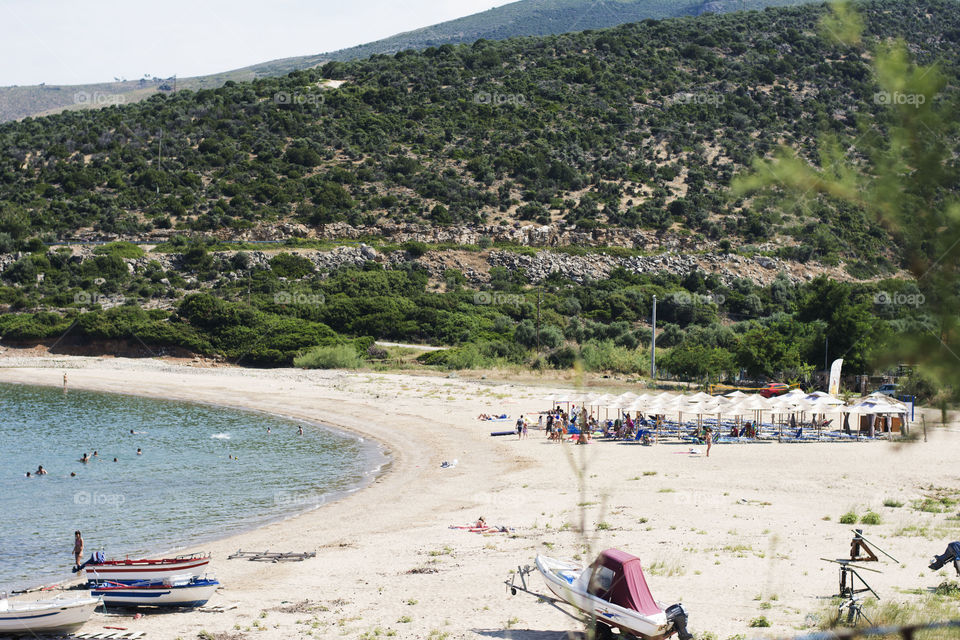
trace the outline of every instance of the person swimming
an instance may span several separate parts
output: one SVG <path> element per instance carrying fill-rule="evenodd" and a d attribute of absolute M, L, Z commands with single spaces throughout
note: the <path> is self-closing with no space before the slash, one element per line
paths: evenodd
<path fill-rule="evenodd" d="M 35 472 L 37 476 L 42 475 L 47 475 L 48 473 L 43 467 L 42 465 L 39 465 L 37 471 Z"/>
<path fill-rule="evenodd" d="M 138 448 L 136 454 L 138 455 L 142 455 L 142 451 L 141 448 Z"/>
<path fill-rule="evenodd" d="M 84 452 L 80 460 L 83 463 L 87 463 L 91 460 L 86 452 Z"/>

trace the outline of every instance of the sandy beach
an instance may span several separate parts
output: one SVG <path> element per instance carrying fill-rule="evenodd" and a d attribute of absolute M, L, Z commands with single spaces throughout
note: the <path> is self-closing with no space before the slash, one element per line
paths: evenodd
<path fill-rule="evenodd" d="M 96 633 L 110 626 L 145 632 L 150 640 L 194 639 L 204 631 L 221 639 L 343 637 L 560 639 L 584 627 L 528 596 L 509 597 L 502 582 L 516 566 L 530 564 L 537 553 L 590 560 L 600 549 L 617 546 L 642 558 L 653 595 L 664 603 L 683 602 L 689 611 L 691 631 L 712 633 L 721 640 L 740 633 L 747 638 L 794 636 L 813 629 L 814 614 L 825 610 L 838 586 L 837 567 L 820 560 L 848 554 L 852 526 L 838 523 L 847 510 L 879 512 L 882 523 L 862 528 L 900 563 L 881 562 L 883 574 L 870 574 L 871 584 L 885 599 L 910 600 L 908 591 L 936 586 L 945 578 L 926 569 L 930 557 L 960 536 L 956 513 L 927 513 L 910 508 L 910 503 L 937 489 L 960 492 L 960 428 L 928 425 L 928 441 L 905 445 L 886 443 L 720 445 L 707 458 L 676 442 L 650 446 L 598 441 L 585 446 L 551 444 L 535 429 L 526 440 L 488 435 L 511 427 L 518 414 L 534 414 L 549 407 L 543 397 L 562 386 L 547 373 L 535 384 L 438 376 L 282 369 L 254 370 L 169 361 L 23 355 L 8 349 L 0 360 L 0 381 L 60 386 L 67 370 L 70 388 L 196 401 L 270 412 L 345 428 L 384 444 L 393 462 L 370 487 L 299 516 L 252 531 L 223 531 L 225 538 L 188 551 L 212 551 L 212 569 L 224 585 L 209 604 L 233 608 L 221 613 L 196 611 L 143 616 L 96 614 L 82 631 Z M 226 559 L 235 550 L 317 551 L 315 559 L 279 564 Z M 490 523 L 514 528 L 511 534 L 479 534 L 448 528 L 473 522 L 481 515 Z M 71 531 L 64 530 L 64 548 L 51 550 L 51 561 L 70 566 Z M 480 412 L 509 414 L 508 423 L 478 422 Z M 770 628 L 750 628 L 750 621 L 762 615 L 771 622 Z M 884 500 L 901 501 L 903 507 L 884 507 Z M 441 468 L 441 462 L 457 459 L 455 468 Z"/>

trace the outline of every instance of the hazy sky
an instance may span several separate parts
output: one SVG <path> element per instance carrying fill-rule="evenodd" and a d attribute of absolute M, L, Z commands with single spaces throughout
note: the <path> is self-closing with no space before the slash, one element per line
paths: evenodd
<path fill-rule="evenodd" d="M 61 0 L 0 0 L 0 86 L 41 84 L 81 84 L 105 81 L 118 77 L 134 80 L 147 74 L 160 77 L 205 75 L 279 58 L 320 53 L 356 45 L 506 4 L 509 0 Z"/>

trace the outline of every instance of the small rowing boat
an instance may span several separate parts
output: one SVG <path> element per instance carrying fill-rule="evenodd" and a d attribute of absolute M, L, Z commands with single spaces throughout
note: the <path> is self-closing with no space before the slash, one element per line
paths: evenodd
<path fill-rule="evenodd" d="M 125 583 L 162 580 L 166 578 L 188 574 L 192 576 L 202 575 L 206 570 L 211 558 L 209 554 L 196 554 L 160 559 L 139 559 L 105 560 L 95 555 L 92 561 L 83 564 L 89 583 L 107 581 Z"/>
<path fill-rule="evenodd" d="M 91 595 L 101 596 L 105 605 L 128 607 L 152 606 L 159 607 L 178 607 L 189 608 L 203 606 L 221 584 L 215 579 L 200 578 L 188 575 L 170 577 L 163 580 L 128 584 L 107 582 L 91 585 Z"/>
<path fill-rule="evenodd" d="M 100 598 L 85 596 L 66 597 L 62 596 L 53 599 L 32 601 L 9 601 L 4 594 L 0 594 L 0 635 L 16 632 L 26 634 L 55 633 L 72 633 L 84 625 L 100 602 Z"/>

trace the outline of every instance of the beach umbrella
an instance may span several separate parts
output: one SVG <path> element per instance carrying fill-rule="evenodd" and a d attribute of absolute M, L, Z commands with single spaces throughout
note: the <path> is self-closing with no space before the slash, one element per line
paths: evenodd
<path fill-rule="evenodd" d="M 713 401 L 714 397 L 702 391 L 695 394 L 689 396 L 685 396 L 685 399 L 689 402 L 704 402 Z"/>
<path fill-rule="evenodd" d="M 747 397 L 749 395 L 737 390 L 735 390 L 722 397 L 730 398 L 734 399 Z"/>

